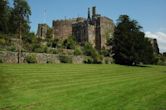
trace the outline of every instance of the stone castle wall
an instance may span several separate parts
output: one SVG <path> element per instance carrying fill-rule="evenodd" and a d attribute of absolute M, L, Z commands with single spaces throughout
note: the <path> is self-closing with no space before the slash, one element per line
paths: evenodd
<path fill-rule="evenodd" d="M 90 16 L 90 9 L 88 9 L 88 17 L 87 19 L 79 17 L 75 19 L 71 19 L 59 20 L 53 21 L 52 25 L 53 31 L 53 38 L 63 40 L 67 39 L 68 37 L 73 35 L 80 44 L 87 42 L 91 43 L 96 49 L 101 50 L 102 48 L 106 48 L 107 36 L 110 36 L 110 34 L 113 34 L 114 30 L 114 24 L 112 20 L 106 17 L 101 16 L 100 14 L 96 14 L 96 7 L 93 7 L 92 10 L 92 16 Z M 39 28 L 38 30 L 38 34 L 41 36 L 45 35 L 45 31 L 41 30 L 44 29 L 44 25 L 43 28 Z M 41 25 L 40 27 L 42 27 Z"/>
<path fill-rule="evenodd" d="M 45 39 L 46 37 L 47 32 L 49 28 L 50 27 L 46 24 L 38 24 L 38 26 L 37 37 L 41 37 L 39 38 Z"/>
<path fill-rule="evenodd" d="M 93 44 L 91 45 L 95 48 L 96 45 L 95 44 L 96 40 L 95 35 L 96 37 L 96 32 L 95 27 L 96 26 L 88 24 L 87 29 L 88 34 L 87 32 L 88 36 L 87 37 L 88 40 L 87 41 L 91 44 Z"/>
<path fill-rule="evenodd" d="M 101 42 L 100 46 L 102 46 L 99 48 L 107 48 L 106 44 L 107 42 L 107 37 L 108 37 L 112 36 L 114 32 L 115 26 L 112 20 L 106 17 L 100 17 L 100 30 L 101 38 Z"/>
<path fill-rule="evenodd" d="M 70 19 L 68 20 L 61 20 L 53 21 L 53 26 L 54 38 L 61 39 L 63 40 L 68 38 L 68 37 L 72 35 L 72 24 L 76 22 L 76 19 Z"/>
<path fill-rule="evenodd" d="M 87 28 L 86 23 L 82 22 L 78 22 L 78 23 L 72 25 L 72 34 L 76 39 L 78 42 L 82 44 L 86 41 L 87 37 L 87 31 L 86 26 Z"/>
<path fill-rule="evenodd" d="M 153 50 L 153 51 L 155 54 L 159 54 L 160 52 L 159 51 L 158 42 L 157 44 L 157 39 L 148 38 L 152 46 Z"/>
<path fill-rule="evenodd" d="M 30 55 L 35 55 L 36 57 L 37 63 L 40 64 L 45 64 L 49 62 L 50 63 L 58 64 L 61 63 L 59 57 L 59 55 L 55 54 L 38 53 L 29 53 L 23 52 L 21 55 L 20 62 L 23 63 L 27 63 L 26 61 L 26 57 Z M 3 63 L 10 64 L 17 64 L 18 62 L 18 52 L 2 51 L 0 51 L 0 59 Z M 72 63 L 75 64 L 82 64 L 84 60 L 84 56 L 71 56 L 72 60 Z"/>

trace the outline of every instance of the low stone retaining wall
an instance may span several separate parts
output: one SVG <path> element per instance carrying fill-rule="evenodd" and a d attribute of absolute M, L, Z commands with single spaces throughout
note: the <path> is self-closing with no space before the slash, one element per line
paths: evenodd
<path fill-rule="evenodd" d="M 26 58 L 29 55 L 35 55 L 36 57 L 37 63 L 41 64 L 50 63 L 54 63 L 56 64 L 61 63 L 59 57 L 59 55 L 55 54 L 38 53 L 30 53 L 22 52 L 20 60 L 21 63 L 27 63 Z M 10 64 L 14 64 L 18 63 L 18 52 L 2 51 L 0 51 L 0 58 L 1 62 Z M 84 60 L 84 56 L 71 56 L 72 60 L 72 63 L 75 64 L 82 64 Z"/>

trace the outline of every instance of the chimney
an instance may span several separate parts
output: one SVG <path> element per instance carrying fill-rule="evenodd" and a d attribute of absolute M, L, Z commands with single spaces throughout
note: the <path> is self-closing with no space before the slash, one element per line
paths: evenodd
<path fill-rule="evenodd" d="M 92 7 L 92 17 L 96 16 L 96 7 L 94 7 L 96 6 Z"/>
<path fill-rule="evenodd" d="M 91 17 L 90 12 L 90 8 L 88 8 L 88 19 L 90 20 Z"/>

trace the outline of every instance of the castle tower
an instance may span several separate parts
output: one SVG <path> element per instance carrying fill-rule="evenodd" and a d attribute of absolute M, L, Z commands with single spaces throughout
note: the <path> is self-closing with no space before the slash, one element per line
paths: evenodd
<path fill-rule="evenodd" d="M 88 8 L 88 20 L 90 20 L 91 19 L 90 8 Z"/>
<path fill-rule="evenodd" d="M 95 17 L 96 15 L 96 7 L 94 7 L 96 6 L 92 7 L 92 17 Z"/>
<path fill-rule="evenodd" d="M 47 38 L 46 37 L 47 32 L 49 28 L 50 27 L 46 24 L 38 24 L 37 36 L 43 39 Z"/>

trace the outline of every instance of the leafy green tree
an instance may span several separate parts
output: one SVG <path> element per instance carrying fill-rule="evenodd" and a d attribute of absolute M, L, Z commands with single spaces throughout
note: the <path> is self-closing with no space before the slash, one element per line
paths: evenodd
<path fill-rule="evenodd" d="M 8 33 L 8 27 L 9 23 L 8 23 L 10 15 L 10 9 L 8 5 L 8 0 L 0 0 L 0 33 Z"/>
<path fill-rule="evenodd" d="M 93 48 L 93 46 L 90 43 L 87 42 L 84 44 L 83 53 L 84 53 L 84 55 L 89 56 L 89 58 L 88 59 L 86 59 L 87 60 L 87 62 L 90 62 L 95 64 L 101 64 L 102 63 L 102 59 L 103 59 L 102 57 L 99 53 L 95 48 Z M 91 58 L 90 57 L 91 57 Z M 90 59 L 89 59 L 90 58 Z"/>
<path fill-rule="evenodd" d="M 74 51 L 74 55 L 78 56 L 76 55 L 82 55 L 82 51 L 80 46 L 77 46 Z"/>
<path fill-rule="evenodd" d="M 14 0 L 14 4 L 13 2 L 14 8 L 13 8 L 11 13 L 10 22 L 11 26 L 9 27 L 11 27 L 10 30 L 12 33 L 16 34 L 19 30 L 18 25 L 19 27 L 21 22 L 21 30 L 23 34 L 24 32 L 24 34 L 29 32 L 30 28 L 29 22 L 30 23 L 29 17 L 31 14 L 31 10 L 29 5 L 27 1 L 25 0 Z"/>
<path fill-rule="evenodd" d="M 76 42 L 73 36 L 70 36 L 68 39 L 64 40 L 63 44 L 64 48 L 69 49 L 75 49 L 76 43 Z"/>
<path fill-rule="evenodd" d="M 141 31 L 142 27 L 137 24 L 139 23 L 135 20 L 131 20 L 128 15 L 121 15 L 118 20 L 117 26 L 114 33 L 113 44 L 112 53 L 113 51 L 113 58 L 115 59 L 115 63 L 127 65 L 135 65 L 141 63 L 141 62 L 144 63 L 149 64 L 147 63 L 152 63 L 154 58 L 153 54 L 153 50 L 151 45 L 149 41 L 143 36 L 145 36 L 144 32 Z"/>

